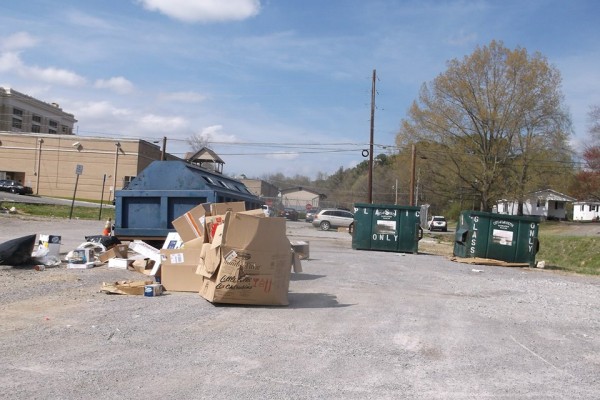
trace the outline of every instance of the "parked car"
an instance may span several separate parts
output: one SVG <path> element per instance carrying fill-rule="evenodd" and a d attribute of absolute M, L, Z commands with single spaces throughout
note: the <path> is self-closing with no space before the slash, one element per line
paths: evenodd
<path fill-rule="evenodd" d="M 307 210 L 305 217 L 305 221 L 307 222 L 311 222 L 314 220 L 314 216 L 320 211 L 318 208 L 311 208 L 313 209 Z"/>
<path fill-rule="evenodd" d="M 429 220 L 428 227 L 429 231 L 439 230 L 445 232 L 447 231 L 447 222 L 444 216 L 433 216 L 430 221 Z"/>
<path fill-rule="evenodd" d="M 32 194 L 33 192 L 32 188 L 28 186 L 23 185 L 17 181 L 13 180 L 0 180 L 0 190 L 17 194 L 25 195 L 26 194 Z"/>
<path fill-rule="evenodd" d="M 273 216 L 273 210 L 271 206 L 267 205 L 262 205 L 262 209 L 265 214 L 265 216 L 269 217 Z"/>
<path fill-rule="evenodd" d="M 314 227 L 318 227 L 322 230 L 326 231 L 333 227 L 350 227 L 353 223 L 354 219 L 354 215 L 349 211 L 337 209 L 324 209 L 315 215 L 312 223 Z"/>
<path fill-rule="evenodd" d="M 289 220 L 293 221 L 297 221 L 299 216 L 298 211 L 292 208 L 283 208 L 285 209 L 281 211 L 279 215 L 280 217 L 284 217 Z"/>

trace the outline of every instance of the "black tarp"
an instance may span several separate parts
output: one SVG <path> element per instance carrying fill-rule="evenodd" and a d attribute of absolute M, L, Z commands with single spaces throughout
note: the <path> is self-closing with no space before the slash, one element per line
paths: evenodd
<path fill-rule="evenodd" d="M 10 240 L 0 244 L 0 265 L 11 265 L 11 266 L 27 264 L 33 262 L 32 254 L 36 241 L 36 235 L 34 234 Z"/>

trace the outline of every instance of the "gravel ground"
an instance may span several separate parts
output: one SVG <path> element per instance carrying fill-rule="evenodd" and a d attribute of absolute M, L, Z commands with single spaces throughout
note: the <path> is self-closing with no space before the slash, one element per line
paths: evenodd
<path fill-rule="evenodd" d="M 30 268 L 0 268 L 0 391 L 3 399 L 136 399 L 140 398 L 257 399 L 483 399 L 600 399 L 600 279 L 526 268 L 510 268 L 457 264 L 441 256 L 351 250 L 351 238 L 347 233 L 318 231 L 305 222 L 290 222 L 287 229 L 290 240 L 310 240 L 310 259 L 303 262 L 304 273 L 292 274 L 288 307 L 218 306 L 193 293 L 170 293 L 157 297 L 107 295 L 98 292 L 103 281 L 144 278 L 138 273 L 99 267 L 88 270 L 70 270 L 62 266 L 38 272 Z M 31 233 L 62 235 L 63 254 L 84 241 L 83 236 L 102 232 L 103 221 L 52 220 L 0 215 L 0 242 Z"/>

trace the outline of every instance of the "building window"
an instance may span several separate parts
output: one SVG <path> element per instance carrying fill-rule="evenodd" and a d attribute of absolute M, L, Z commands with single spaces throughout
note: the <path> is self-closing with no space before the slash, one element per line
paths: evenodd
<path fill-rule="evenodd" d="M 12 127 L 14 128 L 21 129 L 22 127 L 22 123 L 21 119 L 16 118 L 12 118 Z"/>
<path fill-rule="evenodd" d="M 56 129 L 57 127 L 58 129 L 58 122 L 53 120 L 50 120 L 49 122 L 49 126 Z"/>
<path fill-rule="evenodd" d="M 40 125 L 32 125 L 31 130 L 32 133 L 39 133 L 41 132 Z"/>
<path fill-rule="evenodd" d="M 57 131 L 53 129 L 49 129 L 48 132 L 50 134 L 56 134 L 57 132 Z"/>
<path fill-rule="evenodd" d="M 537 199 L 537 207 L 539 208 L 541 205 L 541 200 L 539 199 Z"/>
<path fill-rule="evenodd" d="M 13 108 L 13 115 L 21 117 L 23 116 L 23 110 L 17 108 Z"/>
<path fill-rule="evenodd" d="M 35 115 L 32 115 L 32 122 L 37 122 L 35 123 L 41 124 L 41 116 L 37 115 L 33 114 Z"/>
<path fill-rule="evenodd" d="M 63 125 L 62 128 L 62 132 L 64 133 L 68 133 L 68 127 Z"/>

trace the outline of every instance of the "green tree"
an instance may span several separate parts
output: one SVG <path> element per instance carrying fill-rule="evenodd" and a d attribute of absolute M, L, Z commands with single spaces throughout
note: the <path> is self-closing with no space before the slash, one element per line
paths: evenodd
<path fill-rule="evenodd" d="M 495 200 L 509 193 L 516 194 L 520 201 L 533 178 L 542 168 L 552 169 L 548 162 L 563 157 L 569 149 L 567 141 L 570 134 L 570 119 L 562 104 L 560 73 L 540 54 L 529 55 L 525 49 L 509 50 L 500 42 L 492 41 L 489 46 L 479 47 L 470 55 L 461 60 L 454 59 L 448 62 L 448 69 L 429 84 L 423 84 L 418 99 L 410 108 L 408 118 L 402 121 L 396 144 L 403 146 L 409 143 L 436 143 L 435 154 L 428 157 L 428 164 L 437 164 L 437 171 L 443 174 L 442 193 L 465 189 L 479 197 L 481 210 L 489 210 Z M 539 153 L 544 157 L 545 165 L 539 165 Z"/>

